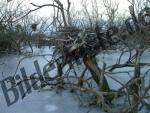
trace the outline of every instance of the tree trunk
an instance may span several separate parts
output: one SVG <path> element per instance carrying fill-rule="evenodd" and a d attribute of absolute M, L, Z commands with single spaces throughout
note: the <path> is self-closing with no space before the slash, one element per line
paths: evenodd
<path fill-rule="evenodd" d="M 84 57 L 83 60 L 84 63 L 86 67 L 90 72 L 94 81 L 95 81 L 97 85 L 101 91 L 110 91 L 108 84 L 108 83 L 105 77 L 103 77 L 102 72 L 102 71 L 98 66 L 98 65 L 94 56 L 92 56 L 88 55 Z M 104 80 L 101 80 L 102 79 Z"/>
<path fill-rule="evenodd" d="M 134 80 L 135 80 L 131 87 L 132 95 L 132 100 L 131 105 L 132 109 L 131 112 L 134 113 L 138 113 L 139 101 L 139 95 L 140 97 L 139 92 L 140 88 L 139 90 L 141 82 L 139 78 L 140 78 L 140 73 L 141 75 L 140 68 L 140 58 L 142 54 L 143 53 L 137 50 L 135 62 L 134 73 Z"/>

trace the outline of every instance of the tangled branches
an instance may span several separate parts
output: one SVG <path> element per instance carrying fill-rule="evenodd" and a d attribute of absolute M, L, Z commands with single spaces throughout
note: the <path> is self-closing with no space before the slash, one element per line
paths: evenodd
<path fill-rule="evenodd" d="M 138 17 L 136 17 L 135 13 L 134 15 L 134 10 L 133 6 L 129 6 L 132 7 L 132 11 L 130 8 L 131 12 L 130 10 L 131 16 L 131 18 L 128 18 L 125 22 L 127 29 L 130 34 L 135 34 L 133 33 L 138 32 L 142 30 L 143 29 L 143 25 L 144 26 L 148 27 L 150 24 L 149 17 L 150 19 L 150 8 L 148 7 L 144 7 L 146 8 L 142 9 L 138 15 Z"/>

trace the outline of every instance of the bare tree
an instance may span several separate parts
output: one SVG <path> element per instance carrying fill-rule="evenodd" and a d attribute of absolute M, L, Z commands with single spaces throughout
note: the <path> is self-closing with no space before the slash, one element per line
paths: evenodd
<path fill-rule="evenodd" d="M 103 0 L 103 3 L 106 10 L 106 16 L 108 19 L 108 27 L 110 27 L 114 26 L 116 17 L 117 17 L 118 13 L 118 9 L 119 3 L 114 2 L 116 3 L 114 3 L 110 0 Z"/>

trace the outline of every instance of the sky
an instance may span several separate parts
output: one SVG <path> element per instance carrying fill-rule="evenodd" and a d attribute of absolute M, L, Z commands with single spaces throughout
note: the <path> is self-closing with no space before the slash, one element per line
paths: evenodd
<path fill-rule="evenodd" d="M 23 2 L 23 6 L 24 4 L 26 8 L 34 9 L 33 5 L 29 4 L 32 3 L 33 3 L 37 5 L 50 4 L 52 4 L 52 1 L 54 0 L 12 0 L 9 2 L 10 6 L 14 6 L 15 7 L 13 3 L 15 1 L 16 1 L 17 4 L 17 1 L 22 2 Z M 46 7 L 42 8 L 30 14 L 36 15 L 41 18 L 42 17 L 47 17 L 52 19 L 53 15 L 53 7 Z M 129 4 L 128 0 L 109 0 L 116 3 L 119 3 L 119 10 L 118 8 L 119 14 L 122 14 L 129 15 L 129 11 L 128 8 L 130 4 Z M 71 14 L 75 13 L 76 12 L 83 12 L 82 0 L 70 0 L 71 4 Z M 105 13 L 106 15 L 106 11 L 103 6 L 103 2 L 102 1 L 104 0 L 96 0 L 98 5 L 99 11 L 100 14 L 104 14 Z M 91 1 L 93 0 L 87 0 L 88 3 L 87 4 L 88 10 L 89 12 L 92 11 L 92 5 Z M 63 4 L 65 9 L 67 9 L 67 0 L 60 0 Z M 5 1 L 6 4 L 8 0 L 0 0 L 0 3 L 2 3 L 2 1 Z"/>
<path fill-rule="evenodd" d="M 119 12 L 122 13 L 123 13 L 128 10 L 129 3 L 128 0 L 111 0 L 111 1 L 119 3 Z M 46 4 L 48 3 L 52 3 L 51 1 L 53 0 L 24 0 L 24 2 L 27 6 L 28 7 L 33 8 L 30 4 L 30 3 L 34 3 L 38 5 Z M 43 8 L 36 12 L 38 13 L 35 14 L 42 16 L 42 17 L 44 16 L 48 17 L 52 15 L 53 9 L 49 7 L 44 7 L 46 8 Z M 75 10 L 81 11 L 82 10 L 82 6 L 81 4 L 82 0 L 70 0 L 72 4 L 71 6 L 73 7 L 74 5 Z M 101 11 L 102 5 L 102 0 L 97 0 L 97 3 L 99 4 L 99 8 Z M 64 5 L 65 8 L 67 5 L 67 0 L 60 0 Z M 90 1 L 92 0 L 87 0 L 89 3 L 88 2 L 89 12 L 91 8 L 91 3 Z"/>

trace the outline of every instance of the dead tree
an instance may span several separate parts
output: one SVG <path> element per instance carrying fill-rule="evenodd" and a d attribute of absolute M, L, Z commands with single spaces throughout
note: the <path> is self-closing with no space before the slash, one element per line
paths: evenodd
<path fill-rule="evenodd" d="M 101 33 L 101 28 L 97 25 L 95 28 L 95 33 L 96 31 L 97 38 L 99 41 L 99 46 L 102 47 L 102 50 L 105 50 L 106 48 L 105 42 L 103 37 L 104 37 L 105 34 L 103 33 Z"/>

